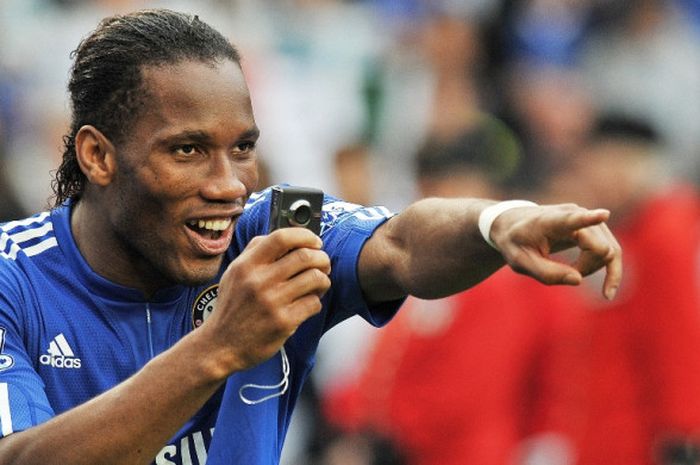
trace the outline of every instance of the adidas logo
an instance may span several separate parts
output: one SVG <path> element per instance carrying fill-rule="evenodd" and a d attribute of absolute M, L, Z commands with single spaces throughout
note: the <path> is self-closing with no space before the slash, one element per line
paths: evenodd
<path fill-rule="evenodd" d="M 62 332 L 50 342 L 47 354 L 42 354 L 39 359 L 39 361 L 42 365 L 46 365 L 58 368 L 72 368 L 76 369 L 81 367 L 81 359 L 76 357 Z"/>

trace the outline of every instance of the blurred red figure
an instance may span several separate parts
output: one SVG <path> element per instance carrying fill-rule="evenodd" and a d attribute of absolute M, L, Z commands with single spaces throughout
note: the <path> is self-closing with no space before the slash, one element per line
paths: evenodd
<path fill-rule="evenodd" d="M 380 333 L 362 373 L 355 383 L 333 392 L 326 406 L 330 421 L 349 433 L 372 434 L 390 438 L 403 453 L 409 465 L 502 465 L 513 463 L 522 440 L 537 428 L 532 422 L 546 383 L 542 370 L 546 365 L 550 346 L 556 345 L 553 340 L 570 316 L 558 292 L 504 269 L 476 288 L 449 298 L 429 301 L 410 298 L 398 316 Z M 446 140 L 439 137 L 429 141 L 418 156 L 419 187 L 424 196 L 481 196 L 500 197 L 504 184 L 516 170 L 519 159 L 517 144 L 503 125 L 487 118 L 457 136 Z"/>
<path fill-rule="evenodd" d="M 581 305 L 578 323 L 570 326 L 549 369 L 553 395 L 543 404 L 543 430 L 562 433 L 571 440 L 577 465 L 689 465 L 698 463 L 700 439 L 700 198 L 695 188 L 668 181 L 654 152 L 658 148 L 653 130 L 641 122 L 618 118 L 609 118 L 602 121 L 566 177 L 560 177 L 553 185 L 571 200 L 576 188 L 590 193 L 577 199 L 581 205 L 598 202 L 612 211 L 613 229 L 625 253 L 624 281 L 617 299 L 611 302 L 600 299 L 592 289 L 569 289 L 571 305 Z"/>

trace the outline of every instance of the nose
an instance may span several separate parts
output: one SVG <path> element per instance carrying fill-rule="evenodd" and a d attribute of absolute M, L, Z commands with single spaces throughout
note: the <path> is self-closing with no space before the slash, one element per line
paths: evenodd
<path fill-rule="evenodd" d="M 234 163 L 226 154 L 218 154 L 211 157 L 208 172 L 200 190 L 202 197 L 211 201 L 232 203 L 247 195 L 247 188 L 240 178 Z"/>

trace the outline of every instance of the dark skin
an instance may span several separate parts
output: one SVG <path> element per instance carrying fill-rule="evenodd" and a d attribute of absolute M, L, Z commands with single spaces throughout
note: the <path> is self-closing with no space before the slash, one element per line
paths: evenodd
<path fill-rule="evenodd" d="M 94 271 L 117 283 L 141 290 L 146 297 L 171 284 L 199 284 L 215 278 L 245 201 L 256 186 L 257 172 L 254 146 L 258 134 L 245 81 L 238 65 L 232 62 L 210 64 L 185 60 L 172 66 L 143 69 L 150 101 L 124 145 L 117 146 L 93 126 L 83 126 L 75 138 L 78 161 L 89 182 L 83 196 L 74 209 L 71 223 L 77 246 Z M 320 298 L 329 287 L 330 261 L 319 238 L 303 228 L 290 228 L 254 238 L 221 278 L 216 311 L 201 327 L 155 358 L 132 377 L 103 394 L 34 428 L 11 435 L 0 441 L 0 464 L 47 465 L 148 464 L 172 435 L 190 418 L 231 374 L 254 366 L 273 356 L 304 321 L 321 310 Z M 362 288 L 369 301 L 380 302 L 411 294 L 423 297 L 441 297 L 475 285 L 505 263 L 548 284 L 578 284 L 582 277 L 604 266 L 608 272 L 603 292 L 611 298 L 621 280 L 621 251 L 604 223 L 609 212 L 567 205 L 514 209 L 501 215 L 493 224 L 491 237 L 502 253 L 487 245 L 477 230 L 478 215 L 491 201 L 472 199 L 430 199 L 418 202 L 380 227 L 362 249 L 358 272 Z M 581 250 L 579 262 L 569 265 L 550 260 L 548 252 L 574 246 Z"/>

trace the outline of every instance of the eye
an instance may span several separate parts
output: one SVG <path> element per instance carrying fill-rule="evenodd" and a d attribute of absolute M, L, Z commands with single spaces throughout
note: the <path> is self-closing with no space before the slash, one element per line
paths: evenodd
<path fill-rule="evenodd" d="M 256 143 L 253 141 L 244 141 L 246 142 L 242 142 L 235 146 L 234 151 L 234 153 L 238 153 L 236 154 L 243 153 L 247 153 L 253 151 L 256 147 Z"/>
<path fill-rule="evenodd" d="M 198 153 L 198 147 L 193 144 L 185 144 L 174 147 L 175 154 L 187 157 L 191 157 Z"/>
<path fill-rule="evenodd" d="M 246 141 L 238 144 L 233 148 L 232 153 L 233 157 L 240 162 L 246 162 L 255 159 L 256 141 Z"/>

